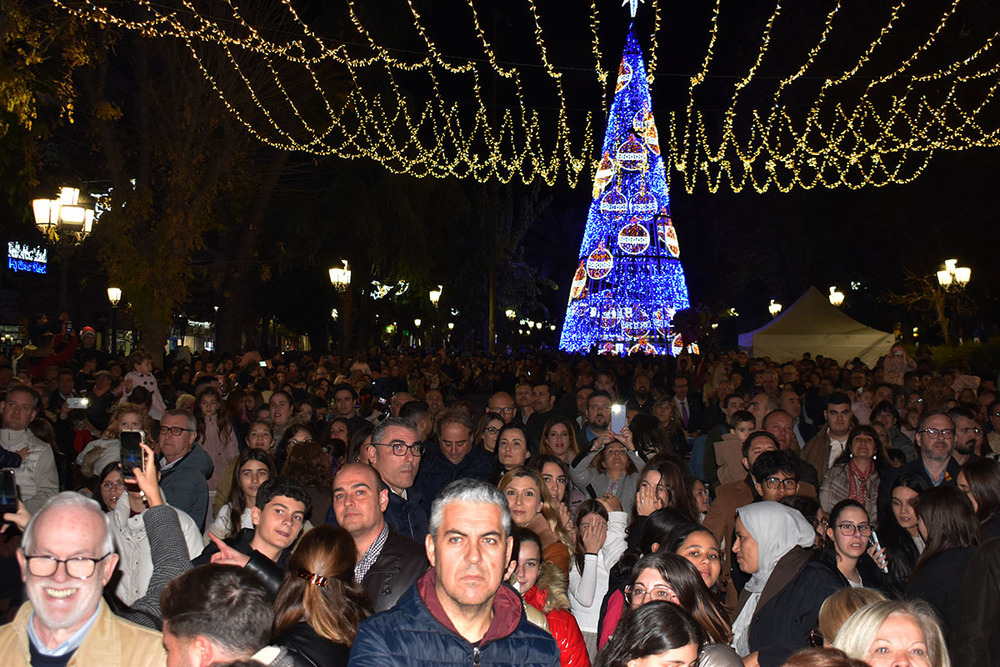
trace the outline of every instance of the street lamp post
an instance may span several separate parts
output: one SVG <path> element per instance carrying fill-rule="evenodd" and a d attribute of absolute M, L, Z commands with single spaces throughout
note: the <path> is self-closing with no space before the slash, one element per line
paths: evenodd
<path fill-rule="evenodd" d="M 782 304 L 778 303 L 772 298 L 768 307 L 768 310 L 772 318 L 777 316 L 781 312 L 783 307 Z"/>
<path fill-rule="evenodd" d="M 116 323 L 118 307 L 122 296 L 122 289 L 115 287 L 109 287 L 107 291 L 108 297 L 112 307 L 112 323 L 111 348 L 110 350 L 113 355 L 117 355 L 117 323 Z"/>
<path fill-rule="evenodd" d="M 971 267 L 957 267 L 957 259 L 947 259 L 944 263 L 944 269 L 936 271 L 936 277 L 940 289 L 936 290 L 934 297 L 935 308 L 946 346 L 951 346 L 951 338 L 950 323 L 946 313 L 946 303 L 948 291 L 960 291 L 964 289 L 971 279 Z"/>
<path fill-rule="evenodd" d="M 334 267 L 329 269 L 329 275 L 331 283 L 337 291 L 343 293 L 343 300 L 341 352 L 345 355 L 349 350 L 349 339 L 351 331 L 352 299 L 352 294 L 350 289 L 351 279 L 351 272 L 348 261 L 341 259 L 343 267 Z"/>
<path fill-rule="evenodd" d="M 839 291 L 834 285 L 829 288 L 829 300 L 832 305 L 839 308 L 843 303 L 845 298 L 844 293 Z"/>
<path fill-rule="evenodd" d="M 91 233 L 96 222 L 94 208 L 82 204 L 80 200 L 80 189 L 72 187 L 65 186 L 60 188 L 58 199 L 37 198 L 32 201 L 32 209 L 36 225 L 60 256 L 60 271 L 58 305 L 59 312 L 65 312 L 68 304 L 68 281 L 69 261 L 76 247 Z"/>

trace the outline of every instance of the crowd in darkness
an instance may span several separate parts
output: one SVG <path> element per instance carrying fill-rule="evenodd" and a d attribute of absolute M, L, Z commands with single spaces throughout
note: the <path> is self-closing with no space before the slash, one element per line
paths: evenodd
<path fill-rule="evenodd" d="M 814 356 L 775 361 L 736 350 L 663 357 L 579 356 L 541 349 L 502 354 L 374 348 L 346 355 L 305 352 L 213 354 L 177 350 L 164 357 L 139 350 L 124 358 L 99 349 L 93 329 L 74 330 L 64 316 L 53 325 L 38 317 L 31 343 L 0 357 L 0 468 L 17 485 L 0 534 L 0 663 L 14 665 L 266 665 L 285 666 L 392 665 L 701 666 L 896 665 L 1000 665 L 1000 402 L 995 377 L 975 368 L 935 368 L 925 348 L 910 353 L 897 343 L 871 363 Z"/>

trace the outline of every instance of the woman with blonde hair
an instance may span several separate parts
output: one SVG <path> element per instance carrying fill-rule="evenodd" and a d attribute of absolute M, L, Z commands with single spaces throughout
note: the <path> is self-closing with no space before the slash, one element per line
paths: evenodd
<path fill-rule="evenodd" d="M 357 557 L 355 543 L 344 528 L 322 525 L 305 533 L 289 559 L 286 573 L 274 605 L 273 643 L 294 650 L 319 667 L 342 667 L 347 665 L 350 651 L 360 623 L 371 614 L 371 604 L 363 588 L 355 581 L 354 572 Z"/>
<path fill-rule="evenodd" d="M 539 538 L 543 547 L 542 554 L 543 559 L 557 566 L 568 576 L 570 565 L 570 555 L 573 545 L 560 520 L 558 511 L 549 495 L 548 489 L 538 472 L 521 467 L 510 469 L 499 481 L 498 488 L 507 500 L 513 523 L 520 528 L 525 528 L 535 533 Z"/>
<path fill-rule="evenodd" d="M 814 633 L 811 638 L 813 645 L 831 647 L 844 623 L 854 612 L 871 603 L 887 600 L 885 596 L 880 591 L 869 588 L 854 588 L 850 587 L 839 590 L 828 597 L 821 606 L 818 618 L 818 636 Z"/>
<path fill-rule="evenodd" d="M 932 608 L 922 601 L 903 602 L 890 600 L 877 602 L 866 606 L 854 613 L 844 622 L 834 642 L 834 647 L 843 651 L 850 657 L 866 661 L 872 667 L 888 667 L 898 663 L 931 667 L 950 667 L 951 663 L 939 624 Z"/>

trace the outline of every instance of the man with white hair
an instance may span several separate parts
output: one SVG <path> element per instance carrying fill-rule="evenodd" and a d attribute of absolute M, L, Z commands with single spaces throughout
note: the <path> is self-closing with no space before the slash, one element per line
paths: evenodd
<path fill-rule="evenodd" d="M 51 498 L 28 523 L 17 557 L 29 602 L 23 605 L 12 623 L 0 628 L 0 653 L 4 664 L 9 666 L 48 665 L 101 665 L 125 667 L 164 664 L 166 659 L 161 634 L 115 616 L 102 600 L 102 593 L 114 571 L 119 557 L 115 554 L 108 518 L 95 501 L 73 492 L 63 492 Z"/>

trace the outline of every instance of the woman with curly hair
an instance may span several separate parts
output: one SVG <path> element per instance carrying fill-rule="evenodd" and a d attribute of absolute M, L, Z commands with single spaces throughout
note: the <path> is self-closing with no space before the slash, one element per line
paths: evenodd
<path fill-rule="evenodd" d="M 543 546 L 542 558 L 558 566 L 568 577 L 572 544 L 560 521 L 559 514 L 539 473 L 522 467 L 509 470 L 501 479 L 497 486 L 508 502 L 513 523 L 519 527 L 529 529 L 539 537 Z"/>
<path fill-rule="evenodd" d="M 87 444 L 77 457 L 76 462 L 85 478 L 90 478 L 99 473 L 111 462 L 120 462 L 120 445 L 119 436 L 122 431 L 141 431 L 145 443 L 155 451 L 156 447 L 152 434 L 152 421 L 144 406 L 125 402 L 117 407 L 111 417 L 107 428 L 100 438 Z"/>
<path fill-rule="evenodd" d="M 345 667 L 348 663 L 349 653 L 361 622 L 371 615 L 371 604 L 365 591 L 353 578 L 357 555 L 354 541 L 344 528 L 321 525 L 305 533 L 289 559 L 285 576 L 274 605 L 273 643 L 286 647 L 303 656 L 318 667 Z"/>
<path fill-rule="evenodd" d="M 306 487 L 312 501 L 312 514 L 309 519 L 313 525 L 322 525 L 327 512 L 330 508 L 332 500 L 332 477 L 329 458 L 318 443 L 308 440 L 296 444 L 289 452 L 281 474 L 294 480 Z"/>

